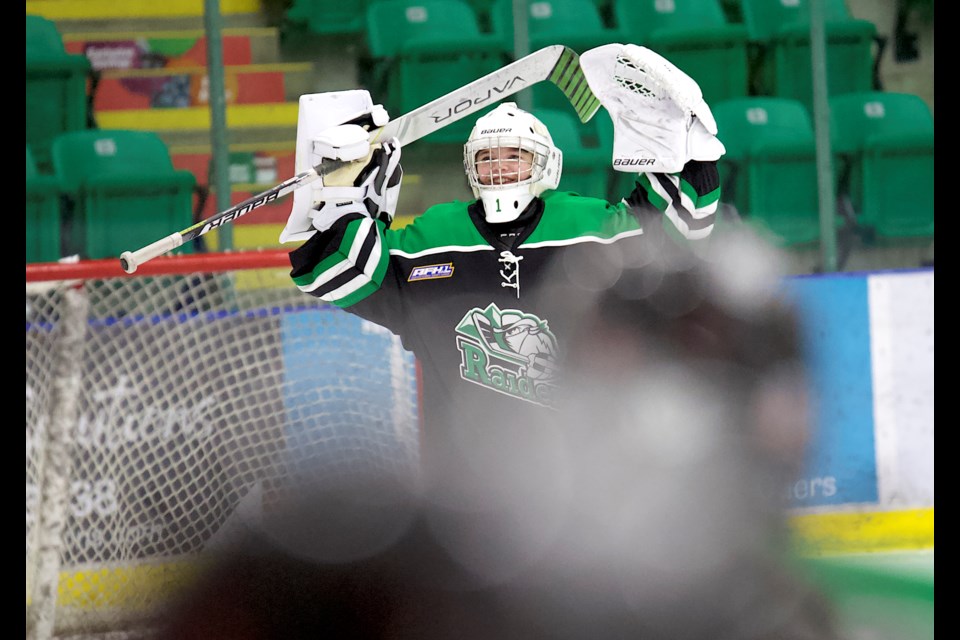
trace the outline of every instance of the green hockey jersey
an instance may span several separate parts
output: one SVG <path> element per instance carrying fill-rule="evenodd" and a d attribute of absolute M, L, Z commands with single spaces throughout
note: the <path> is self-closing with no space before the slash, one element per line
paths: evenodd
<path fill-rule="evenodd" d="M 523 223 L 506 233 L 485 222 L 481 202 L 451 202 L 433 206 L 404 228 L 389 231 L 380 221 L 350 213 L 325 232 L 317 233 L 291 254 L 293 280 L 301 290 L 393 331 L 416 357 L 421 371 L 421 455 L 425 464 L 456 465 L 461 458 L 455 450 L 470 446 L 473 431 L 501 430 L 510 425 L 548 422 L 558 389 L 558 371 L 571 321 L 568 301 L 552 294 L 558 285 L 608 286 L 615 282 L 615 274 L 594 273 L 590 266 L 612 252 L 629 259 L 642 256 L 670 233 L 688 238 L 705 238 L 713 227 L 719 194 L 716 164 L 691 162 L 680 175 L 640 174 L 635 192 L 618 204 L 565 192 L 549 192 L 534 200 L 521 217 Z"/>

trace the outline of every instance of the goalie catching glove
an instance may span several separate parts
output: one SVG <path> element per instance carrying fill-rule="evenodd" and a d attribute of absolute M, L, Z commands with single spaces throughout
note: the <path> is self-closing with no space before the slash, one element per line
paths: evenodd
<path fill-rule="evenodd" d="M 642 46 L 615 43 L 594 48 L 580 55 L 581 68 L 593 93 L 610 114 L 614 127 L 613 168 L 618 171 L 636 173 L 642 172 L 673 173 L 681 171 L 689 160 L 716 161 L 726 152 L 723 144 L 716 138 L 717 126 L 696 82 L 662 56 Z"/>
<path fill-rule="evenodd" d="M 339 160 L 347 164 L 294 191 L 292 209 L 280 238 L 281 243 L 304 240 L 321 231 L 328 229 L 340 218 L 353 212 L 380 220 L 389 227 L 396 210 L 402 176 L 400 164 L 400 147 L 396 138 L 371 144 L 369 131 L 388 123 L 389 117 L 382 105 L 375 105 L 366 89 L 301 95 L 297 129 L 296 170 L 298 174 L 317 166 L 326 160 Z"/>

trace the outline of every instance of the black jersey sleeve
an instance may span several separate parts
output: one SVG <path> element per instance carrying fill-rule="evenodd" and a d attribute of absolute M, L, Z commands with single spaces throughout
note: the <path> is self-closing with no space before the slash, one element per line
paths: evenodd
<path fill-rule="evenodd" d="M 316 234 L 290 253 L 291 276 L 296 286 L 303 292 L 323 300 L 391 330 L 401 335 L 403 315 L 398 285 L 385 240 L 385 228 L 382 222 L 357 214 L 348 214 L 336 222 L 330 229 Z"/>
<path fill-rule="evenodd" d="M 690 160 L 679 173 L 639 173 L 635 189 L 624 199 L 634 210 L 660 213 L 685 238 L 693 240 L 708 237 L 713 229 L 720 196 L 720 180 L 716 161 L 705 162 Z"/>

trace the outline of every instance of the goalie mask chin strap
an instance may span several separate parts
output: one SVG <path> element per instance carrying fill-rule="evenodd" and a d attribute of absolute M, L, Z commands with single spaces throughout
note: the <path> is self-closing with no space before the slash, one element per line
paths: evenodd
<path fill-rule="evenodd" d="M 494 191 L 485 190 L 481 193 L 480 198 L 487 222 L 494 224 L 514 222 L 529 205 L 535 196 L 525 189 L 502 189 Z"/>

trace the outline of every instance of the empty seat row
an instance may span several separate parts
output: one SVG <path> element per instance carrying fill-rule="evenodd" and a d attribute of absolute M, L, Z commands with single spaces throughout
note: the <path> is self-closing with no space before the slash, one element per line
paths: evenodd
<path fill-rule="evenodd" d="M 810 46 L 810 0 L 736 0 L 743 22 L 733 22 L 724 0 L 532 0 L 524 4 L 528 46 L 531 51 L 552 44 L 564 44 L 579 52 L 608 42 L 629 42 L 647 46 L 664 55 L 699 82 L 708 102 L 749 95 L 772 95 L 799 99 L 811 107 L 813 94 Z M 485 48 L 492 58 L 510 59 L 514 51 L 515 0 L 367 0 L 353 4 L 326 0 L 297 0 L 287 13 L 312 24 L 320 35 L 341 29 L 356 34 L 367 51 L 374 74 L 369 83 L 371 90 L 385 92 L 387 102 L 408 83 L 401 78 L 404 55 L 411 55 L 387 44 L 391 41 L 404 42 L 422 57 L 435 48 L 436 55 L 448 54 L 449 40 L 457 39 L 474 58 Z M 880 89 L 876 69 L 880 51 L 876 26 L 870 21 L 853 18 L 844 0 L 824 0 L 824 24 L 829 94 Z M 462 78 L 470 78 L 481 69 L 466 63 L 458 72 Z M 430 91 L 418 104 L 439 94 Z M 414 85 L 407 93 L 423 87 L 412 80 Z"/>
<path fill-rule="evenodd" d="M 62 258 L 61 237 L 60 190 L 58 182 L 54 176 L 40 173 L 31 147 L 26 145 L 26 262 L 51 262 Z"/>
<path fill-rule="evenodd" d="M 806 0 L 784 3 L 743 0 L 744 24 L 730 24 L 719 0 L 634 0 L 609 3 L 619 28 L 609 29 L 602 23 L 599 5 L 593 0 L 536 0 L 527 4 L 527 24 L 531 50 L 559 42 L 580 51 L 606 42 L 625 41 L 646 44 L 666 56 L 698 81 L 709 103 L 751 94 L 750 43 L 779 42 L 760 68 L 764 94 L 798 98 L 810 106 L 812 98 L 809 45 L 804 45 L 809 9 Z M 487 6 L 492 32 L 482 31 L 476 4 L 461 0 L 368 0 L 364 5 L 364 38 L 367 58 L 362 79 L 371 92 L 394 115 L 404 113 L 502 66 L 512 58 L 513 0 L 490 0 Z M 84 56 L 66 54 L 53 22 L 28 14 L 27 138 L 41 167 L 49 168 L 49 140 L 64 131 L 93 126 L 89 62 Z M 835 32 L 839 40 L 830 47 L 828 73 L 831 95 L 871 89 L 870 23 L 851 19 L 842 0 L 828 0 L 828 40 Z M 543 82 L 529 90 L 531 103 L 546 108 L 568 108 L 561 92 Z M 468 123 L 460 122 L 426 138 L 433 142 L 460 142 L 469 132 Z M 336 11 L 322 13 L 319 7 L 297 3 L 294 8 L 335 23 Z M 50 59 L 56 59 L 56 78 L 50 78 Z M 350 3 L 340 3 L 338 11 L 345 12 Z M 778 10 L 759 8 L 778 4 Z"/>
<path fill-rule="evenodd" d="M 916 94 L 870 91 L 836 96 L 830 100 L 830 142 L 832 154 L 833 189 L 837 199 L 837 230 L 872 244 L 932 239 L 934 231 L 933 183 L 934 159 L 933 119 L 928 105 Z M 718 164 L 721 176 L 721 203 L 782 248 L 815 244 L 821 237 L 816 138 L 811 113 L 801 101 L 787 98 L 751 96 L 718 102 L 712 109 L 727 151 Z M 549 127 L 555 143 L 565 153 L 559 189 L 616 201 L 634 188 L 635 174 L 612 171 L 609 164 L 612 150 L 612 121 L 603 108 L 595 116 L 599 138 L 590 141 L 588 130 L 568 110 L 534 109 L 534 113 Z"/>
<path fill-rule="evenodd" d="M 195 178 L 190 171 L 174 169 L 166 144 L 151 132 L 90 130 L 61 134 L 52 143 L 53 174 L 38 173 L 31 149 L 27 145 L 27 262 L 51 261 L 76 252 L 86 258 L 108 258 L 149 243 L 192 224 Z M 866 91 L 832 98 L 830 127 L 836 193 L 853 214 L 857 232 L 874 239 L 933 238 L 933 119 L 928 107 L 917 95 Z M 723 202 L 736 208 L 742 217 L 784 247 L 817 242 L 820 232 L 815 136 L 809 111 L 798 100 L 770 97 L 749 97 L 719 102 L 713 109 L 727 153 L 720 160 Z M 588 141 L 577 118 L 565 110 L 535 109 L 564 153 L 564 169 L 559 189 L 615 200 L 632 189 L 632 174 L 613 174 L 608 166 L 612 146 L 610 118 L 603 109 L 595 116 L 601 124 L 599 140 Z"/>
<path fill-rule="evenodd" d="M 870 242 L 912 239 L 932 239 L 934 230 L 933 187 L 934 173 L 933 118 L 928 106 L 918 95 L 868 90 L 830 98 L 830 143 L 832 151 L 833 187 L 838 197 L 838 213 L 848 212 L 848 217 L 837 216 L 837 225 Z M 756 96 L 720 102 L 712 107 L 726 152 L 719 162 L 722 184 L 722 201 L 735 207 L 744 220 L 765 232 L 780 246 L 795 246 L 819 241 L 820 225 L 816 138 L 810 112 L 801 101 L 785 98 Z"/>
<path fill-rule="evenodd" d="M 166 144 L 153 132 L 117 130 L 84 130 L 64 133 L 56 137 L 51 144 L 52 174 L 38 172 L 31 147 L 27 145 L 27 214 L 26 262 L 49 262 L 74 254 L 91 259 L 118 257 L 124 250 L 135 250 L 193 224 L 193 199 L 197 180 L 190 171 L 174 169 Z M 191 242 L 176 251 L 187 253 L 194 251 Z"/>
<path fill-rule="evenodd" d="M 740 0 L 749 40 L 754 49 L 751 94 L 799 99 L 809 108 L 813 103 L 813 74 L 811 50 L 811 0 Z M 845 0 L 821 0 L 827 88 L 828 95 L 868 91 L 881 88 L 876 68 L 880 54 L 880 41 L 875 23 L 852 17 Z"/>
<path fill-rule="evenodd" d="M 63 132 L 87 129 L 93 125 L 92 110 L 90 99 L 91 63 L 85 55 L 67 53 L 60 34 L 54 22 L 38 15 L 26 14 L 26 142 L 33 147 L 34 160 L 43 171 L 49 169 L 50 157 L 50 146 L 54 138 Z"/>
<path fill-rule="evenodd" d="M 481 33 L 474 11 L 465 3 L 436 0 L 417 2 L 402 0 L 385 0 L 373 4 L 368 8 L 369 15 L 377 17 L 367 22 L 367 38 L 368 58 L 363 79 L 375 100 L 382 103 L 393 117 L 404 114 L 434 99 L 502 67 L 507 61 L 506 53 L 497 45 L 493 35 Z M 425 137 L 430 142 L 463 142 L 469 134 L 471 123 L 464 119 Z"/>

